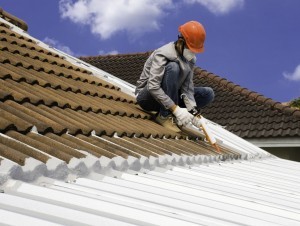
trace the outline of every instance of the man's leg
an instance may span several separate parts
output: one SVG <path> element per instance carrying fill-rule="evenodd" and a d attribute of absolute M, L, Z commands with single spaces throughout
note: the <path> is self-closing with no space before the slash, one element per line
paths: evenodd
<path fill-rule="evenodd" d="M 180 73 L 180 69 L 178 64 L 174 62 L 169 62 L 166 66 L 164 76 L 162 81 L 161 86 L 165 93 L 173 100 L 175 104 L 178 104 L 179 95 L 178 94 L 178 90 L 179 86 L 178 84 Z M 164 106 L 160 106 L 159 114 L 156 118 L 156 122 L 157 122 L 167 128 L 175 132 L 181 132 L 177 125 L 173 115 L 172 114 L 170 110 L 164 108 Z"/>
<path fill-rule="evenodd" d="M 194 97 L 197 105 L 197 109 L 200 109 L 204 107 L 213 101 L 214 97 L 214 92 L 212 88 L 208 87 L 195 87 L 194 90 Z M 185 108 L 186 106 L 183 99 L 180 98 L 179 101 L 178 105 Z"/>
<path fill-rule="evenodd" d="M 166 109 L 154 99 L 145 86 L 140 92 L 137 98 L 137 103 L 145 110 L 150 111 L 154 111 L 159 112 L 155 120 L 158 123 L 174 132 L 179 132 L 181 131 L 177 126 L 170 110 Z M 164 77 L 161 86 L 165 93 L 177 104 L 179 96 L 178 95 L 178 81 L 180 73 L 180 69 L 177 63 L 171 62 L 166 65 Z"/>
<path fill-rule="evenodd" d="M 214 92 L 212 88 L 208 87 L 195 87 L 194 90 L 194 95 L 197 106 L 197 109 L 200 109 L 204 107 L 210 103 L 214 100 Z"/>
<path fill-rule="evenodd" d="M 178 64 L 174 62 L 169 62 L 166 66 L 164 75 L 161 86 L 165 93 L 177 104 L 178 102 L 179 97 L 178 90 L 178 82 L 180 73 L 180 69 Z M 137 97 L 137 102 L 144 110 L 149 111 L 154 111 L 159 112 L 161 116 L 167 117 L 165 116 L 171 115 L 171 112 L 163 106 L 156 101 L 147 89 L 147 87 L 144 87 L 140 92 Z"/>
<path fill-rule="evenodd" d="M 165 73 L 162 81 L 162 85 L 161 86 L 165 93 L 173 100 L 175 104 L 178 104 L 179 96 L 178 94 L 179 84 L 180 69 L 179 65 L 175 62 L 170 62 L 166 65 L 165 69 Z M 166 117 L 169 115 L 171 115 L 171 111 L 167 109 L 165 109 L 162 105 L 160 108 L 159 114 L 164 117 Z"/>
<path fill-rule="evenodd" d="M 141 106 L 141 108 L 147 111 L 152 111 L 159 112 L 161 106 L 160 105 L 153 97 L 147 89 L 147 87 L 144 87 L 139 93 L 136 99 L 137 99 L 137 103 Z"/>
<path fill-rule="evenodd" d="M 180 69 L 178 64 L 174 62 L 170 62 L 166 65 L 163 79 L 161 83 L 161 87 L 168 96 L 173 100 L 175 104 L 178 104 L 178 98 L 179 100 L 178 91 L 178 82 L 180 73 Z M 177 126 L 176 122 L 173 116 L 171 111 L 169 109 L 165 109 L 165 107 L 161 105 L 159 111 L 159 113 L 155 120 L 157 122 L 163 126 L 175 132 L 181 132 L 181 131 Z"/>

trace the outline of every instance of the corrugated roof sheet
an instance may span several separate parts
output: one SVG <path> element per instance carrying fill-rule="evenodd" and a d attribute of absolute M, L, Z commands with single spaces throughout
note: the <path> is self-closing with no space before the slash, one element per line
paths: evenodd
<path fill-rule="evenodd" d="M 199 86 L 208 86 L 213 88 L 215 92 L 215 101 L 203 109 L 203 115 L 207 118 L 227 128 L 230 131 L 244 138 L 258 138 L 281 137 L 300 137 L 300 109 L 291 108 L 264 96 L 233 83 L 228 80 L 200 68 L 196 68 L 194 80 L 195 84 Z M 81 57 L 81 59 L 114 75 L 130 83 L 135 85 L 141 73 L 144 64 L 151 52 L 128 54 L 122 54 L 102 56 Z"/>
<path fill-rule="evenodd" d="M 66 182 L 41 178 L 34 184 L 12 180 L 7 181 L 4 193 L 0 193 L 0 214 L 11 216 L 1 218 L 0 222 L 16 226 L 24 218 L 24 225 L 49 225 L 53 224 L 76 225 L 196 225 L 300 225 L 299 172 L 299 164 L 284 160 L 270 158 L 265 160 L 245 161 L 240 161 L 216 164 L 212 163 L 199 165 L 163 168 L 158 168 L 154 170 L 141 172 L 133 171 L 125 172 L 115 171 L 109 176 L 98 174 L 91 175 L 87 178 L 80 178 Z"/>

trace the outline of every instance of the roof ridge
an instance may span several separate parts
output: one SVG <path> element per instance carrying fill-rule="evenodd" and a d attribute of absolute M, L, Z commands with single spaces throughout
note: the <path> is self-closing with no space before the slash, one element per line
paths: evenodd
<path fill-rule="evenodd" d="M 29 30 L 28 29 L 28 26 L 26 22 L 15 16 L 5 11 L 0 7 L 0 17 L 9 22 L 10 23 L 11 23 L 17 26 L 25 31 Z"/>
<path fill-rule="evenodd" d="M 209 77 L 211 81 L 215 82 L 218 85 L 235 93 L 238 93 L 250 99 L 251 100 L 270 107 L 270 108 L 278 110 L 285 114 L 292 115 L 298 117 L 300 117 L 300 109 L 296 109 L 289 106 L 283 105 L 282 103 L 274 101 L 272 98 L 265 97 L 264 95 L 257 93 L 259 92 L 252 91 L 246 88 L 236 84 L 232 82 L 225 78 L 223 78 L 217 75 L 199 67 L 196 67 L 194 71 L 195 75 Z"/>
<path fill-rule="evenodd" d="M 78 58 L 81 59 L 87 59 L 87 58 L 89 59 L 94 58 L 92 59 L 97 58 L 112 58 L 117 57 L 130 56 L 145 55 L 149 55 L 154 51 L 146 51 L 148 52 L 144 52 L 128 53 L 112 54 L 103 55 L 91 56 L 82 56 Z"/>

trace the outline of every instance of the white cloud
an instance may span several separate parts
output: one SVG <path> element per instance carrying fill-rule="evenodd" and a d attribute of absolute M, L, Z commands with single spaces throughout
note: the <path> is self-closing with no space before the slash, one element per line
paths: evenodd
<path fill-rule="evenodd" d="M 198 3 L 202 5 L 208 9 L 211 12 L 216 15 L 222 15 L 226 14 L 235 9 L 240 9 L 244 6 L 245 0 L 184 0 L 185 3 L 194 4 L 194 3 Z"/>
<path fill-rule="evenodd" d="M 102 40 L 107 39 L 119 32 L 126 32 L 133 38 L 154 30 L 159 30 L 161 26 L 159 22 L 161 18 L 167 15 L 166 10 L 172 8 L 173 4 L 172 0 L 98 0 L 60 0 L 59 6 L 61 17 L 70 19 L 72 22 L 84 25 L 89 25 L 92 33 L 99 35 Z"/>
<path fill-rule="evenodd" d="M 283 72 L 283 75 L 286 79 L 294 81 L 300 81 L 300 63 L 295 69 L 293 73 Z"/>
<path fill-rule="evenodd" d="M 100 55 L 117 55 L 119 52 L 117 50 L 113 50 L 108 52 L 106 52 L 102 50 L 101 50 L 97 53 Z"/>
<path fill-rule="evenodd" d="M 69 47 L 62 44 L 58 41 L 54 39 L 47 37 L 45 38 L 44 38 L 43 42 L 51 46 L 68 54 L 73 56 L 75 55 L 74 53 Z"/>

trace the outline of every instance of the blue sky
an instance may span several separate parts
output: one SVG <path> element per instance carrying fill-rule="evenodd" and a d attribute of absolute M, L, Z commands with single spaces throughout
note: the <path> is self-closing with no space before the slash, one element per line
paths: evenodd
<path fill-rule="evenodd" d="M 29 34 L 57 48 L 76 56 L 94 56 L 99 55 L 143 52 L 153 50 L 169 42 L 176 40 L 178 33 L 178 26 L 190 20 L 196 20 L 202 23 L 205 27 L 207 34 L 204 53 L 198 55 L 197 65 L 246 88 L 257 92 L 281 102 L 285 102 L 300 96 L 300 0 L 157 0 L 53 0 L 49 1 L 41 0 L 2 0 L 0 7 L 12 14 L 26 21 L 29 27 Z"/>

